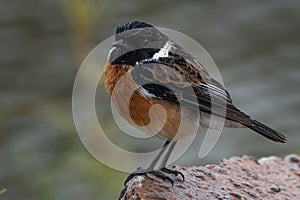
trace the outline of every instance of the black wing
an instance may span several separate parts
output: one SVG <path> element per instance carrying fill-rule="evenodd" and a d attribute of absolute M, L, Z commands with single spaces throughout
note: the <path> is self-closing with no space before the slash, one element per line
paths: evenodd
<path fill-rule="evenodd" d="M 176 54 L 170 52 L 169 56 L 154 60 L 148 59 L 135 66 L 131 72 L 132 76 L 136 83 L 149 93 L 153 97 L 169 101 L 177 104 L 181 103 L 199 110 L 206 113 L 222 117 L 234 121 L 250 125 L 251 123 L 248 116 L 236 108 L 233 104 L 228 92 L 216 81 L 209 77 L 205 77 L 206 81 L 210 79 L 209 83 L 205 83 L 202 75 L 201 77 L 201 71 L 197 71 L 190 63 L 186 62 L 184 58 Z M 212 102 L 214 103 L 212 110 Z"/>
<path fill-rule="evenodd" d="M 168 101 L 177 104 L 185 105 L 198 110 L 202 112 L 225 118 L 232 121 L 240 123 L 270 139 L 279 142 L 286 142 L 287 140 L 285 136 L 253 119 L 241 111 L 233 105 L 229 94 L 223 87 L 223 86 L 209 76 L 206 70 L 201 66 L 195 66 L 198 62 L 187 53 L 187 57 L 191 60 L 188 60 L 180 55 L 172 52 L 169 52 L 168 56 L 154 59 L 149 59 L 139 62 L 131 72 L 133 78 L 139 86 L 143 88 L 143 91 L 146 91 L 148 96 Z"/>

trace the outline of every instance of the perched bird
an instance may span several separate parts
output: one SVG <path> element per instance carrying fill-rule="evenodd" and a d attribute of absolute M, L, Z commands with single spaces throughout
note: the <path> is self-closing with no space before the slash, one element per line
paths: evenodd
<path fill-rule="evenodd" d="M 210 122 L 212 116 L 219 118 L 225 118 L 225 127 L 238 128 L 247 127 L 267 138 L 276 142 L 287 143 L 287 138 L 283 135 L 269 127 L 255 120 L 237 108 L 233 103 L 229 93 L 225 90 L 223 86 L 211 77 L 201 63 L 156 28 L 151 25 L 144 22 L 134 21 L 117 26 L 115 40 L 109 53 L 105 69 L 105 86 L 108 92 L 112 95 L 112 99 L 120 114 L 130 123 L 137 127 L 143 127 L 148 125 L 153 120 L 154 126 L 149 127 L 146 131 L 152 133 L 158 133 L 157 136 L 166 141 L 158 154 L 146 169 L 140 168 L 128 176 L 127 181 L 135 175 L 150 173 L 162 178 L 166 178 L 163 172 L 184 176 L 181 173 L 176 171 L 165 168 L 168 159 L 178 139 L 190 135 L 189 131 L 184 131 L 184 134 L 176 135 L 180 123 L 189 130 L 191 124 L 200 124 L 201 127 L 208 128 L 221 128 L 215 124 Z M 154 104 L 159 104 L 164 107 L 164 111 L 156 110 L 156 114 L 152 120 L 149 115 L 149 110 Z M 154 169 L 165 150 L 168 149 L 157 170 Z M 130 99 L 129 103 L 125 103 L 125 98 Z M 123 79 L 121 84 L 117 84 L 121 78 Z M 161 127 L 161 121 L 167 118 Z M 132 94 L 129 91 L 137 88 Z M 181 122 L 181 115 L 184 115 L 183 120 Z M 125 96 L 131 94 L 131 98 Z M 196 118 L 200 113 L 200 119 Z M 167 112 L 165 115 L 160 112 Z"/>

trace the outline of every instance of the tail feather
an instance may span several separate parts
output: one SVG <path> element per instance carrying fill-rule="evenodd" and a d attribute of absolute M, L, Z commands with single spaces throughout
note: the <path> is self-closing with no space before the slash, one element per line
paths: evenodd
<path fill-rule="evenodd" d="M 263 136 L 276 142 L 285 143 L 288 141 L 287 137 L 280 133 L 265 125 L 255 120 L 251 119 L 252 125 L 247 124 L 243 124 L 247 127 L 262 135 Z"/>

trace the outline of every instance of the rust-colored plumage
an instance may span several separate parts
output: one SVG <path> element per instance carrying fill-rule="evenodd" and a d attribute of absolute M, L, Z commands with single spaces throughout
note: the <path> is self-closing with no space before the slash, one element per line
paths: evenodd
<path fill-rule="evenodd" d="M 154 98 L 148 98 L 139 90 L 129 71 L 133 68 L 129 66 L 124 67 L 120 65 L 110 65 L 108 62 L 105 67 L 105 85 L 106 89 L 111 95 L 114 103 L 121 116 L 133 125 L 137 127 L 142 129 L 150 134 L 154 134 L 158 133 L 158 137 L 171 140 L 176 136 L 177 139 L 187 136 L 192 133 L 187 130 L 185 135 L 175 135 L 177 134 L 181 119 L 181 112 L 180 108 L 177 104 L 163 100 L 158 99 Z M 192 119 L 196 120 L 197 113 L 191 109 L 184 109 L 183 114 Z M 151 120 L 149 112 L 150 108 L 155 105 L 159 105 L 163 107 L 163 109 L 159 108 L 154 109 L 153 117 Z M 130 99 L 127 103 L 126 101 L 126 96 L 131 94 Z M 152 119 L 152 126 L 144 128 L 146 126 L 150 124 Z M 192 127 L 187 127 L 186 130 L 191 128 Z M 130 113 L 126 112 L 127 108 Z M 186 122 L 190 124 L 190 121 Z"/>

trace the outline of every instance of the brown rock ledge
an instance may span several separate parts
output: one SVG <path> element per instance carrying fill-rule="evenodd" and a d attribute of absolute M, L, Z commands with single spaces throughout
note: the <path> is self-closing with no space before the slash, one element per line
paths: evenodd
<path fill-rule="evenodd" d="M 212 165 L 189 167 L 188 168 L 175 166 L 174 169 L 182 172 L 185 176 L 185 181 L 183 182 L 180 177 L 175 178 L 174 186 L 167 180 L 162 180 L 151 175 L 143 176 L 137 176 L 127 183 L 125 187 L 125 194 L 122 199 L 131 200 L 174 200 L 197 199 L 210 199 L 227 200 L 248 199 L 299 200 L 300 198 L 300 157 L 297 155 L 288 155 L 284 159 L 274 156 L 258 159 L 249 156 L 237 157 L 233 157 L 224 160 L 218 165 Z"/>

